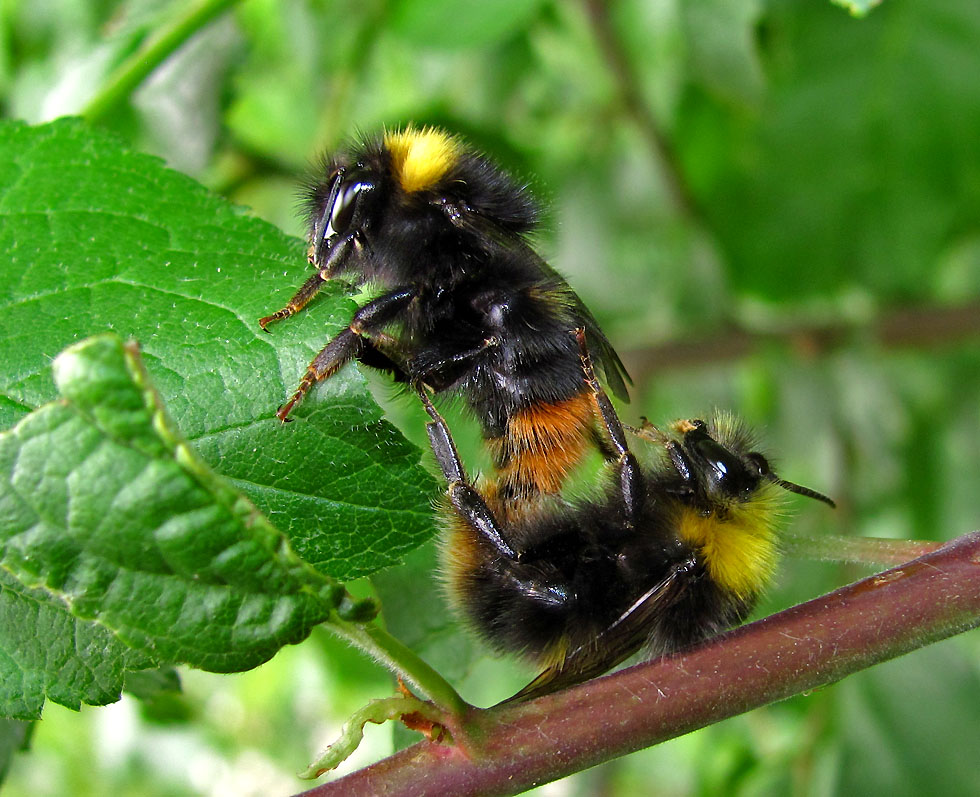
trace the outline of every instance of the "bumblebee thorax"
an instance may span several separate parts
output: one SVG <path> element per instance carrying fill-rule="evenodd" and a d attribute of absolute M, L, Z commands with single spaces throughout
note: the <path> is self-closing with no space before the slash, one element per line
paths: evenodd
<path fill-rule="evenodd" d="M 733 594 L 741 600 L 750 600 L 762 590 L 771 578 L 777 558 L 776 531 L 778 509 L 767 485 L 747 503 L 735 503 L 708 509 L 683 504 L 678 507 L 677 526 L 679 537 L 697 551 L 713 581 L 724 591 Z"/>
<path fill-rule="evenodd" d="M 459 162 L 460 144 L 456 138 L 444 131 L 432 127 L 418 128 L 409 126 L 400 131 L 387 131 L 384 136 L 384 145 L 390 156 L 391 172 L 400 188 L 408 195 L 432 188 Z"/>

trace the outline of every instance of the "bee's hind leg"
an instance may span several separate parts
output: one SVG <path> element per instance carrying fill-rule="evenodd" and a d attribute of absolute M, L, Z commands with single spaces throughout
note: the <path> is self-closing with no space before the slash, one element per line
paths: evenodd
<path fill-rule="evenodd" d="M 423 387 L 419 385 L 416 390 L 431 420 L 426 427 L 433 453 L 448 484 L 447 492 L 455 511 L 476 533 L 494 546 L 499 553 L 508 559 L 515 561 L 519 560 L 519 553 L 508 543 L 501 526 L 481 495 L 468 481 L 448 426 L 429 398 Z"/>
<path fill-rule="evenodd" d="M 646 485 L 638 463 L 628 446 L 623 426 L 611 402 L 596 376 L 585 338 L 585 329 L 575 330 L 580 349 L 584 380 L 592 391 L 607 442 L 612 448 L 611 460 L 617 470 L 623 509 L 626 523 L 632 525 L 641 511 L 646 494 Z"/>

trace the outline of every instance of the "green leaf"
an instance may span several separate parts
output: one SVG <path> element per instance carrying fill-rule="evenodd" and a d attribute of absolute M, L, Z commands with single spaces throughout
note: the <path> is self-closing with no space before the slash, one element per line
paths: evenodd
<path fill-rule="evenodd" d="M 263 334 L 256 320 L 283 305 L 307 275 L 303 244 L 211 194 L 190 179 L 165 168 L 157 159 L 127 151 L 116 139 L 90 129 L 75 119 L 33 128 L 10 122 L 0 123 L 0 337 L 5 343 L 0 365 L 0 426 L 7 427 L 57 395 L 48 367 L 53 357 L 68 344 L 107 329 L 140 341 L 146 365 L 177 424 L 205 460 L 243 492 L 290 537 L 298 553 L 325 573 L 344 580 L 388 566 L 432 534 L 430 499 L 434 484 L 419 463 L 419 452 L 386 423 L 355 368 L 349 368 L 310 395 L 286 427 L 273 418 L 276 409 L 297 385 L 308 361 L 349 318 L 354 306 L 338 286 L 329 286 L 308 311 Z"/>
<path fill-rule="evenodd" d="M 175 726 L 186 723 L 195 718 L 195 710 L 193 705 L 182 692 L 181 680 L 178 671 L 171 667 L 126 673 L 125 691 L 139 700 L 140 714 L 144 720 L 158 724 Z"/>
<path fill-rule="evenodd" d="M 539 11 L 542 0 L 484 0 L 478 3 L 469 3 L 458 0 L 397 0 L 390 16 L 392 29 L 403 37 L 423 47 L 438 47 L 455 49 L 484 46 L 495 43 L 527 25 Z"/>
<path fill-rule="evenodd" d="M 125 670 L 180 663 L 215 671 L 242 671 L 269 659 L 281 646 L 300 641 L 340 603 L 345 591 L 297 557 L 284 537 L 255 508 L 196 457 L 166 417 L 133 348 L 125 349 L 116 335 L 102 335 L 73 346 L 56 359 L 54 369 L 63 400 L 42 406 L 0 437 L 0 564 L 10 584 L 9 618 L 0 631 L 9 676 L 2 679 L 18 717 L 35 710 L 41 694 L 69 706 L 116 699 Z"/>
<path fill-rule="evenodd" d="M 128 669 L 153 665 L 145 656 L 129 649 L 98 622 L 81 620 L 72 616 L 64 603 L 43 589 L 29 589 L 0 566 L 0 716 L 27 720 L 40 718 L 45 698 L 77 710 L 81 704 L 104 705 L 118 700 L 123 686 L 123 679 Z"/>

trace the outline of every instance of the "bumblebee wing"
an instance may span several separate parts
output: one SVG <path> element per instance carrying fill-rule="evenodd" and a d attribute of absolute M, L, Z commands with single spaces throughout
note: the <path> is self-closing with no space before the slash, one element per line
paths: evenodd
<path fill-rule="evenodd" d="M 575 292 L 569 287 L 565 279 L 532 248 L 522 236 L 503 229 L 479 214 L 471 212 L 452 217 L 452 221 L 456 226 L 477 236 L 489 246 L 497 246 L 512 252 L 517 252 L 535 264 L 537 268 L 551 280 L 564 305 L 570 309 L 579 323 L 584 325 L 586 332 L 586 342 L 593 362 L 603 381 L 612 393 L 625 403 L 629 402 L 627 387 L 632 381 L 624 365 L 595 318 Z"/>
<path fill-rule="evenodd" d="M 676 602 L 685 593 L 689 580 L 681 576 L 687 569 L 686 563 L 671 568 L 667 576 L 642 595 L 615 621 L 588 644 L 569 651 L 560 662 L 548 668 L 506 702 L 535 698 L 573 685 L 597 676 L 623 661 L 642 647 L 649 637 L 650 629 Z"/>
<path fill-rule="evenodd" d="M 632 384 L 632 380 L 615 350 L 601 329 L 597 321 L 578 296 L 575 294 L 576 311 L 584 322 L 586 333 L 586 343 L 591 359 L 600 372 L 602 379 L 610 391 L 624 403 L 629 403 L 627 384 Z"/>

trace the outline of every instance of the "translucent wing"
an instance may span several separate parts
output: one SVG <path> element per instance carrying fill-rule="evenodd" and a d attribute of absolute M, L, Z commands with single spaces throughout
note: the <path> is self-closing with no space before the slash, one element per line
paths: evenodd
<path fill-rule="evenodd" d="M 618 398 L 625 403 L 629 402 L 627 384 L 633 383 L 623 363 L 595 319 L 579 297 L 575 294 L 576 310 L 584 322 L 586 331 L 586 340 L 590 356 L 607 388 Z"/>

